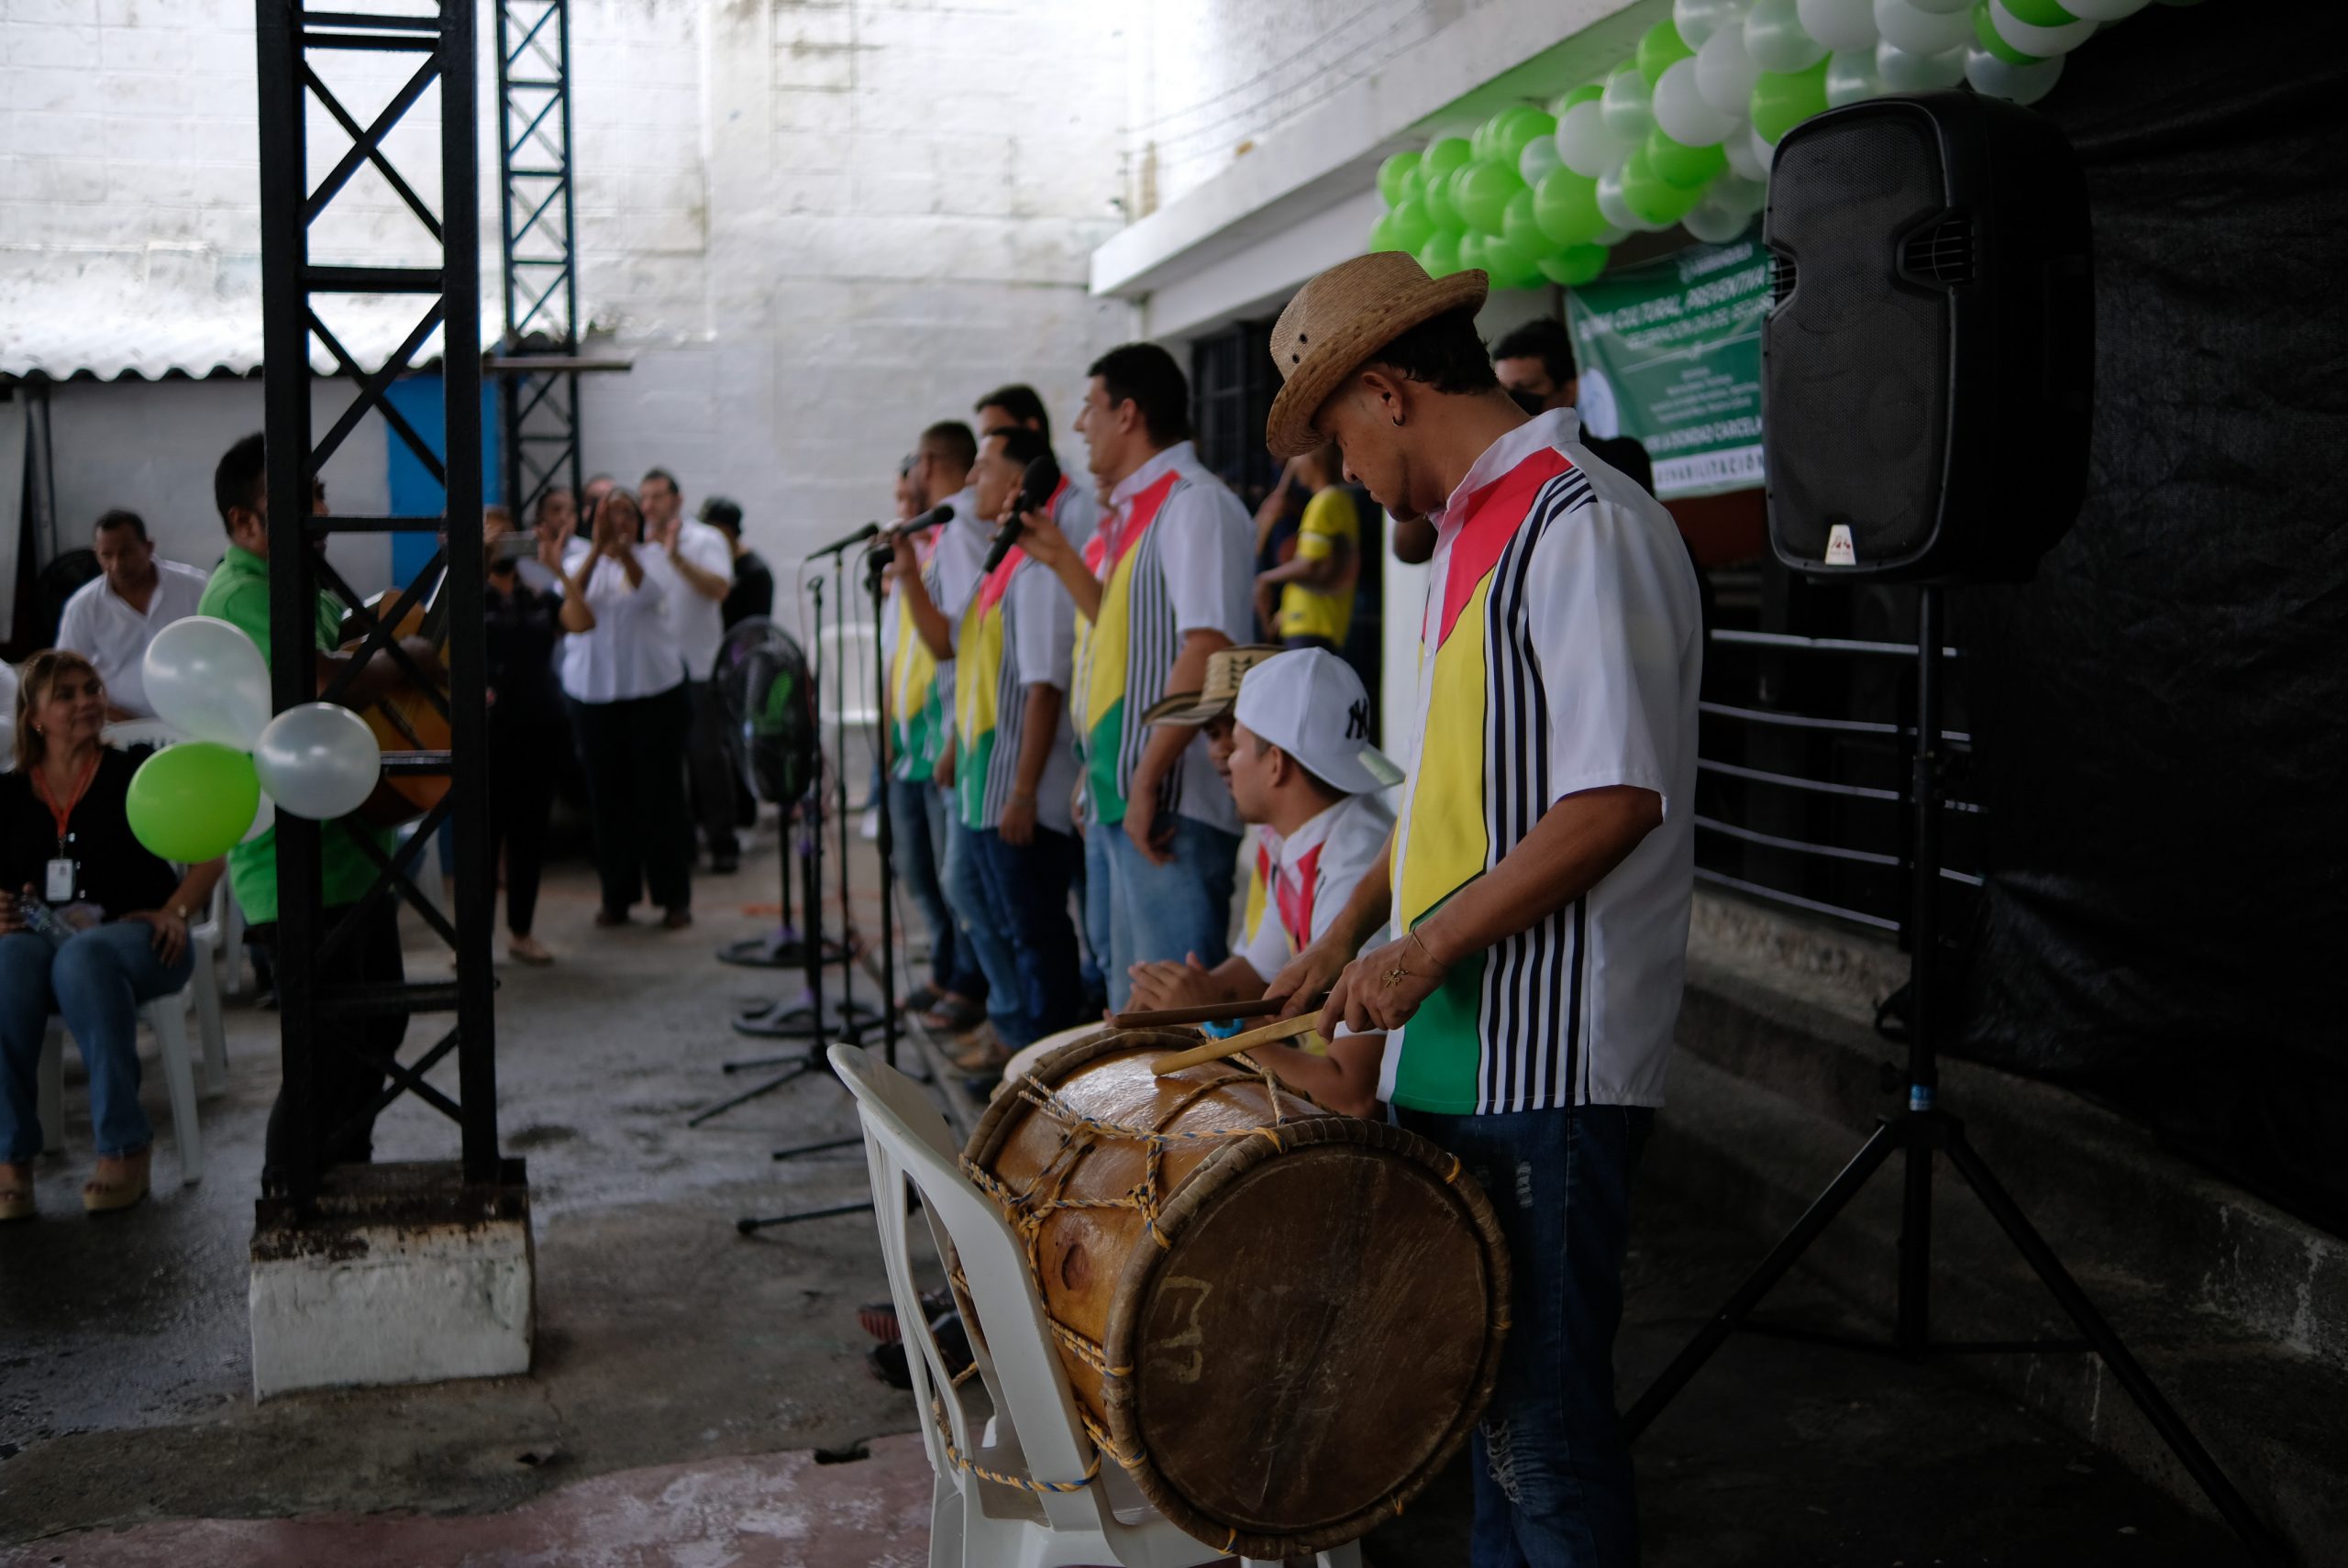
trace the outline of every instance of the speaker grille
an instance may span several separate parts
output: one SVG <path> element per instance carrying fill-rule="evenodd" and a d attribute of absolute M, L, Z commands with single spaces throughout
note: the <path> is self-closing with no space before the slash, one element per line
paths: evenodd
<path fill-rule="evenodd" d="M 1797 558 L 1823 561 L 1833 528 L 1848 526 L 1862 567 L 1911 557 L 1930 545 L 1938 524 L 1949 409 L 1949 294 L 1910 266 L 1907 252 L 1933 267 L 1970 266 L 1973 246 L 1968 225 L 1948 212 L 1938 142 L 1927 122 L 1888 115 L 1823 121 L 1780 147 L 1773 176 L 1767 241 L 1786 273 L 1799 266 L 1799 289 L 1787 293 L 1765 324 L 1765 431 L 1773 525 L 1781 548 Z"/>
<path fill-rule="evenodd" d="M 1791 259 L 1782 256 L 1775 256 L 1773 261 L 1771 282 L 1772 293 L 1771 305 L 1772 309 L 1781 306 L 1794 291 L 1798 277 L 1798 267 Z"/>
<path fill-rule="evenodd" d="M 1911 278 L 1944 286 L 1972 282 L 1976 270 L 1974 237 L 1971 221 L 1962 215 L 1949 214 L 1910 237 L 1901 248 L 1901 270 Z"/>

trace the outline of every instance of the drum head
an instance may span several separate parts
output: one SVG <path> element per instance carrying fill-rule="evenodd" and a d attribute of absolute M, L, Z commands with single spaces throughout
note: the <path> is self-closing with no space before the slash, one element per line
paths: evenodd
<path fill-rule="evenodd" d="M 1110 1364 L 1135 1368 L 1107 1389 L 1110 1427 L 1120 1446 L 1148 1460 L 1135 1478 L 1155 1505 L 1192 1534 L 1254 1558 L 1296 1555 L 1354 1540 L 1412 1497 L 1450 1457 L 1488 1399 L 1502 1343 L 1508 1289 L 1506 1253 L 1487 1201 L 1449 1156 L 1417 1136 L 1383 1123 L 1328 1117 L 1281 1127 L 1279 1140 L 1244 1138 L 1204 1164 L 1160 1216 L 1168 1246 L 1142 1248 L 1130 1256 L 1106 1336 Z"/>

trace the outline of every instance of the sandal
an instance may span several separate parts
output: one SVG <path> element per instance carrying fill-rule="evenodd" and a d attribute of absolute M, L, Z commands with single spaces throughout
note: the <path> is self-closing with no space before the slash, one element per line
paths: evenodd
<path fill-rule="evenodd" d="M 32 1166 L 28 1163 L 20 1165 L 0 1165 L 0 1222 L 27 1220 L 36 1217 L 35 1190 Z"/>
<path fill-rule="evenodd" d="M 555 962 L 555 955 L 533 935 L 518 934 L 511 937 L 506 947 L 510 957 L 522 964 L 536 966 L 548 966 Z"/>
<path fill-rule="evenodd" d="M 130 1208 L 148 1196 L 150 1186 L 151 1147 L 134 1154 L 100 1159 L 98 1173 L 83 1184 L 82 1197 L 85 1211 L 93 1214 L 116 1211 Z M 106 1170 L 112 1165 L 118 1174 L 109 1180 Z"/>
<path fill-rule="evenodd" d="M 680 906 L 667 911 L 662 919 L 662 926 L 669 931 L 676 931 L 689 928 L 693 922 L 693 916 L 690 907 Z"/>

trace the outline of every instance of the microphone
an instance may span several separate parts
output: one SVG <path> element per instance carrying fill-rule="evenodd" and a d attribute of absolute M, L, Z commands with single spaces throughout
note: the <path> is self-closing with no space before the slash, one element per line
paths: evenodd
<path fill-rule="evenodd" d="M 891 546 L 900 537 L 915 534 L 934 526 L 942 526 L 950 522 L 957 513 L 952 502 L 942 502 L 919 516 L 876 530 L 882 546 Z"/>
<path fill-rule="evenodd" d="M 880 531 L 879 523 L 868 522 L 856 531 L 806 556 L 803 560 L 811 561 L 839 554 L 873 536 Z"/>
<path fill-rule="evenodd" d="M 1061 471 L 1053 454 L 1048 450 L 1027 463 L 1011 515 L 1002 525 L 992 542 L 982 567 L 982 575 L 990 574 L 1000 567 L 1024 530 L 1021 519 L 1025 513 L 1042 509 L 1061 481 Z"/>

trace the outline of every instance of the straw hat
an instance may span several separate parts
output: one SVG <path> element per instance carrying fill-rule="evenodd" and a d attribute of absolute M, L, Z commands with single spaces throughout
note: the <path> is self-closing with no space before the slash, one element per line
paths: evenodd
<path fill-rule="evenodd" d="M 1471 269 L 1434 281 L 1409 254 L 1387 250 L 1349 259 L 1315 276 L 1291 300 L 1271 331 L 1270 348 L 1285 383 L 1274 402 L 1268 420 L 1267 441 L 1273 456 L 1286 459 L 1323 445 L 1311 427 L 1312 419 L 1336 387 L 1377 350 L 1413 326 L 1456 309 L 1479 307 L 1489 293 L 1487 273 Z"/>
<path fill-rule="evenodd" d="M 1168 695 L 1143 713 L 1144 724 L 1168 723 L 1193 727 L 1202 725 L 1230 711 L 1235 702 L 1246 671 L 1284 651 L 1277 645 L 1245 645 L 1214 651 L 1209 657 L 1201 691 Z"/>

